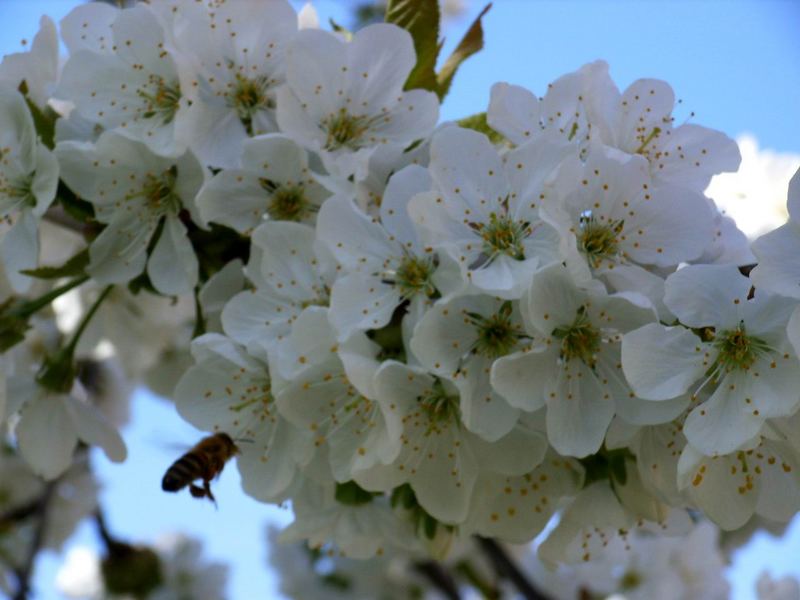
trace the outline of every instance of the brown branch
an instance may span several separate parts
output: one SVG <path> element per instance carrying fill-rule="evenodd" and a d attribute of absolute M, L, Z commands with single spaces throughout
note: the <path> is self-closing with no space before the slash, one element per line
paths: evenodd
<path fill-rule="evenodd" d="M 499 577 L 505 578 L 514 585 L 522 597 L 528 600 L 549 600 L 549 597 L 536 588 L 509 556 L 506 552 L 504 548 L 493 539 L 476 536 L 476 543 L 486 556 Z"/>
<path fill-rule="evenodd" d="M 18 588 L 12 600 L 28 600 L 31 580 L 36 557 L 44 541 L 50 502 L 58 484 L 58 480 L 47 482 L 41 495 L 36 503 L 36 510 L 32 512 L 30 516 L 38 515 L 39 521 L 35 526 L 32 539 L 23 563 L 15 572 L 18 582 Z"/>
<path fill-rule="evenodd" d="M 453 578 L 440 563 L 432 560 L 415 562 L 412 568 L 422 575 L 449 600 L 461 600 L 461 598 L 457 584 Z"/>

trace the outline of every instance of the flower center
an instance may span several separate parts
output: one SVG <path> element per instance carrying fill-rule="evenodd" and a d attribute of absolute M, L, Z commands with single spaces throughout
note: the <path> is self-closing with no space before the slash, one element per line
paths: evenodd
<path fill-rule="evenodd" d="M 592 214 L 588 213 L 581 216 L 579 223 L 580 231 L 578 235 L 578 244 L 592 267 L 597 268 L 603 260 L 614 259 L 619 253 L 618 238 L 624 227 L 624 220 L 612 221 L 600 224 Z"/>
<path fill-rule="evenodd" d="M 561 349 L 560 358 L 565 361 L 569 361 L 573 359 L 579 359 L 592 369 L 596 363 L 596 356 L 599 351 L 602 338 L 600 333 L 590 322 L 585 305 L 578 309 L 575 321 L 569 327 L 558 327 L 551 333 L 554 337 L 561 340 Z"/>
<path fill-rule="evenodd" d="M 10 205 L 4 206 L 4 212 L 9 213 L 13 208 L 34 207 L 36 204 L 36 198 L 32 191 L 33 173 L 21 176 L 12 179 L 8 179 L 0 174 L 0 196 L 4 196 L 10 201 Z M 0 158 L 2 158 L 2 154 L 0 151 Z"/>
<path fill-rule="evenodd" d="M 333 151 L 345 148 L 352 150 L 356 150 L 361 147 L 361 143 L 365 133 L 368 131 L 371 120 L 366 116 L 356 116 L 350 115 L 345 109 L 341 109 L 336 113 L 330 115 L 322 121 L 320 125 L 327 135 L 324 149 L 328 151 Z"/>
<path fill-rule="evenodd" d="M 627 571 L 620 580 L 619 584 L 621 590 L 626 591 L 632 590 L 640 586 L 643 581 L 641 576 L 635 571 Z"/>
<path fill-rule="evenodd" d="M 714 337 L 713 344 L 718 350 L 717 364 L 727 371 L 738 370 L 747 371 L 759 357 L 771 350 L 767 343 L 755 337 L 747 335 L 744 322 L 740 322 L 735 329 L 724 331 Z"/>
<path fill-rule="evenodd" d="M 174 189 L 177 176 L 177 170 L 175 166 L 158 176 L 150 174 L 146 176 L 144 184 L 138 196 L 143 197 L 147 204 L 150 211 L 156 215 L 173 214 L 177 214 L 181 208 L 181 200 Z"/>
<path fill-rule="evenodd" d="M 173 120 L 178 109 L 181 96 L 179 83 L 176 81 L 168 83 L 161 77 L 154 74 L 150 74 L 148 83 L 150 90 L 142 89 L 138 90 L 138 95 L 145 100 L 146 105 L 142 114 L 143 118 L 147 119 L 154 118 L 159 118 L 163 124 L 168 124 Z"/>
<path fill-rule="evenodd" d="M 268 179 L 260 178 L 260 183 L 263 189 L 270 194 L 267 209 L 271 217 L 277 220 L 296 221 L 302 221 L 316 210 L 315 206 L 310 203 L 306 197 L 302 186 L 281 186 Z"/>
<path fill-rule="evenodd" d="M 652 141 L 658 138 L 662 131 L 660 127 L 653 127 L 648 133 L 645 128 L 640 128 L 637 134 L 636 139 L 641 143 L 634 151 L 635 154 L 639 154 L 649 159 L 651 149 L 648 148 Z"/>
<path fill-rule="evenodd" d="M 511 353 L 517 345 L 520 339 L 527 336 L 511 321 L 512 307 L 511 301 L 506 301 L 496 314 L 488 317 L 475 313 L 466 313 L 466 318 L 476 329 L 477 337 L 471 350 L 474 353 L 493 359 L 501 357 Z"/>
<path fill-rule="evenodd" d="M 458 424 L 460 422 L 459 407 L 459 401 L 457 397 L 448 395 L 440 379 L 437 378 L 434 382 L 432 388 L 422 395 L 417 397 L 418 406 L 428 419 L 428 432 L 435 431 L 441 431 L 441 429 L 452 423 Z"/>
<path fill-rule="evenodd" d="M 430 297 L 436 295 L 436 289 L 431 279 L 435 266 L 435 259 L 431 256 L 420 257 L 409 254 L 403 257 L 399 265 L 395 271 L 386 273 L 387 277 L 381 280 L 385 283 L 395 285 L 405 299 L 410 299 L 421 292 Z"/>
<path fill-rule="evenodd" d="M 532 232 L 529 222 L 516 221 L 506 214 L 499 215 L 492 212 L 488 223 L 469 223 L 470 227 L 479 235 L 483 243 L 483 254 L 488 257 L 489 263 L 498 256 L 504 254 L 516 260 L 524 260 L 525 254 L 523 242 Z"/>
<path fill-rule="evenodd" d="M 247 130 L 248 135 L 253 135 L 252 124 L 253 117 L 258 111 L 274 107 L 274 102 L 268 93 L 270 82 L 266 76 L 258 76 L 251 79 L 237 73 L 235 77 L 235 83 L 228 95 L 229 105 L 235 109 L 238 117 Z"/>

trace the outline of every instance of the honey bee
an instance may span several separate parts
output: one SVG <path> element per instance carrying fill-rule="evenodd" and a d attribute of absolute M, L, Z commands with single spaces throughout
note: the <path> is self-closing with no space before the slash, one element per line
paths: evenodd
<path fill-rule="evenodd" d="M 216 433 L 202 439 L 168 468 L 162 480 L 162 490 L 169 492 L 177 492 L 188 485 L 191 495 L 195 498 L 202 498 L 206 497 L 216 504 L 216 501 L 210 489 L 210 481 L 220 475 L 227 461 L 240 452 L 232 438 L 227 433 Z M 202 487 L 193 483 L 196 479 L 202 479 L 203 483 Z"/>

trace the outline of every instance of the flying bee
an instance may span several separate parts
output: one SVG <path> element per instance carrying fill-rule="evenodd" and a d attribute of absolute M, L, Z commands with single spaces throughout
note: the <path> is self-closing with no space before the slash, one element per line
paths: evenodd
<path fill-rule="evenodd" d="M 206 497 L 216 504 L 216 501 L 210 489 L 210 481 L 220 475 L 227 461 L 240 452 L 233 440 L 228 434 L 220 432 L 203 438 L 193 447 L 170 466 L 167 470 L 162 480 L 162 490 L 169 492 L 177 492 L 188 485 L 191 495 L 195 498 L 202 498 Z M 202 479 L 203 483 L 202 487 L 193 483 L 198 479 Z"/>

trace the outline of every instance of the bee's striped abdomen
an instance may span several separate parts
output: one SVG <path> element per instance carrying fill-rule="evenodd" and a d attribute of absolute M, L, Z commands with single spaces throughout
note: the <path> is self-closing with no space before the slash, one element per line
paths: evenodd
<path fill-rule="evenodd" d="M 208 465 L 202 454 L 190 452 L 184 455 L 172 464 L 165 474 L 162 480 L 162 490 L 170 492 L 176 492 L 183 488 L 194 480 L 203 477 Z"/>

